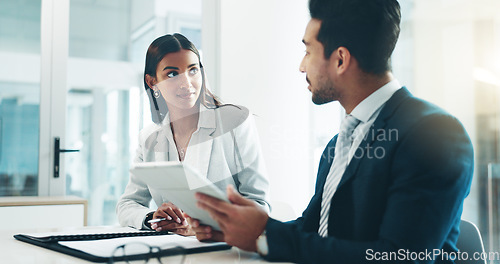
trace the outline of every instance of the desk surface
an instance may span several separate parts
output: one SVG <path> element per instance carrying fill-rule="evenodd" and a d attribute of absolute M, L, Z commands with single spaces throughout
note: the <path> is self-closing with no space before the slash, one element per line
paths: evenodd
<path fill-rule="evenodd" d="M 52 196 L 48 197 L 40 196 L 9 196 L 7 197 L 0 197 L 0 206 L 23 206 L 46 205 L 61 205 L 82 204 L 87 205 L 87 200 L 74 196 Z"/>
<path fill-rule="evenodd" d="M 46 232 L 56 232 L 62 230 L 56 229 L 32 229 L 26 228 L 26 230 L 0 231 L 0 254 L 3 263 L 16 264 L 44 264 L 48 263 L 69 264 L 94 263 L 40 247 L 16 240 L 13 236 L 14 234 L 23 233 Z M 187 255 L 185 263 L 196 264 L 216 263 L 220 264 L 229 263 L 233 264 L 238 263 L 269 263 L 264 260 L 256 253 L 243 251 L 234 247 L 229 250 Z M 84 227 L 82 230 L 90 227 Z M 93 230 L 97 227 L 91 227 Z"/>

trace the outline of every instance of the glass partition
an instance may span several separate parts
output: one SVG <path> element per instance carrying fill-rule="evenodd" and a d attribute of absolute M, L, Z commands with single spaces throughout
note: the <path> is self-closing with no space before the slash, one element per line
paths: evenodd
<path fill-rule="evenodd" d="M 25 1 L 0 0 L 0 146 L 0 196 L 38 196 L 39 125 L 40 97 L 40 52 L 41 0 Z"/>

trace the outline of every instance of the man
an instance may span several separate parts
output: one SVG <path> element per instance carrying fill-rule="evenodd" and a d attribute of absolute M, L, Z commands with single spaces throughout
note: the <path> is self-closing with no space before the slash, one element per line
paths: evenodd
<path fill-rule="evenodd" d="M 282 223 L 269 217 L 253 203 L 237 194 L 232 187 L 227 190 L 231 204 L 197 193 L 198 205 L 209 212 L 220 225 L 222 232 L 217 232 L 193 219 L 193 226 L 199 240 L 219 240 L 246 250 L 257 251 L 267 260 L 306 263 L 360 263 L 390 260 L 397 262 L 451 263 L 456 247 L 463 202 L 469 191 L 473 172 L 473 151 L 469 137 L 460 122 L 440 108 L 412 96 L 406 88 L 401 87 L 390 71 L 390 57 L 399 36 L 400 8 L 396 0 L 309 0 L 311 19 L 307 26 L 303 40 L 307 50 L 299 69 L 306 75 L 314 104 L 321 104 L 338 100 L 345 110 L 347 118 L 342 122 L 340 133 L 329 142 L 320 161 L 315 193 L 302 217 L 290 222 Z"/>

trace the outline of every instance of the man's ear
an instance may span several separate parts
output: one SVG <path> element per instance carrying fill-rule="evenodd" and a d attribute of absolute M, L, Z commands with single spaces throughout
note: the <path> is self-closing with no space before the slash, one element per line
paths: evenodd
<path fill-rule="evenodd" d="M 149 88 L 154 89 L 152 88 L 156 83 L 156 78 L 151 76 L 152 75 L 146 74 L 145 79 L 146 82 L 149 87 Z"/>
<path fill-rule="evenodd" d="M 344 47 L 340 47 L 333 51 L 333 52 L 330 57 L 330 66 L 333 66 L 336 70 L 338 74 L 341 74 L 345 72 L 349 67 L 350 66 L 352 57 L 348 49 Z"/>

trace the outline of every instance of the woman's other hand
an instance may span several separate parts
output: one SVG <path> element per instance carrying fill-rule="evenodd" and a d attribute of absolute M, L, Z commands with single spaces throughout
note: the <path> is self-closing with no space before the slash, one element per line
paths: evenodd
<path fill-rule="evenodd" d="M 165 220 L 154 223 L 151 224 L 151 228 L 157 231 L 170 231 L 182 235 L 186 236 L 195 234 L 192 230 L 187 220 L 189 216 L 183 213 L 181 209 L 169 202 L 170 203 L 163 203 L 157 210 L 153 215 L 153 219 L 159 219 L 164 218 Z"/>

